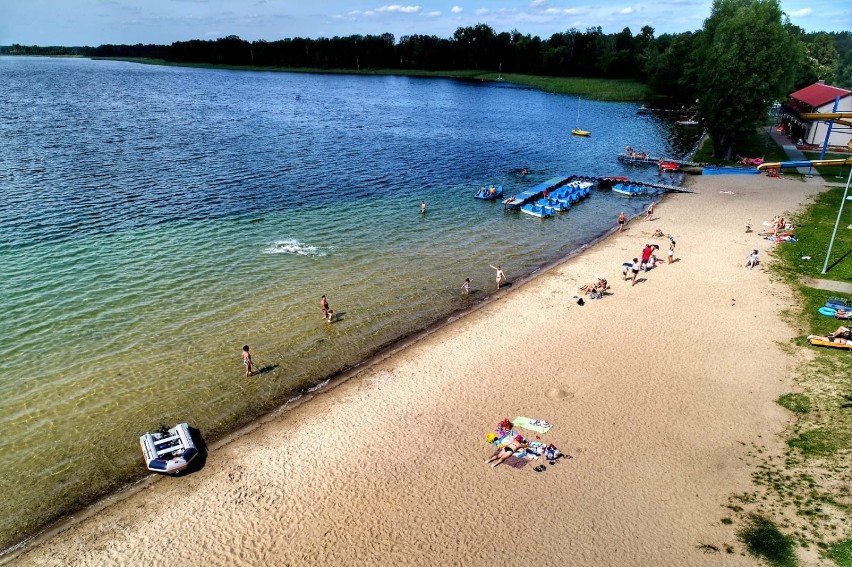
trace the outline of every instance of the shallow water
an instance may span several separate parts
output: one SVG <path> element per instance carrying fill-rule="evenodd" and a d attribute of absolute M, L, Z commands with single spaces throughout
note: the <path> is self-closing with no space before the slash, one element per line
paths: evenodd
<path fill-rule="evenodd" d="M 0 428 L 0 545 L 10 545 L 58 514 L 73 509 L 144 474 L 137 437 L 161 425 L 187 421 L 213 440 L 389 343 L 486 297 L 493 287 L 493 265 L 501 264 L 511 280 L 565 255 L 611 229 L 620 210 L 635 213 L 647 206 L 648 198 L 629 199 L 600 190 L 565 214 L 543 221 L 471 197 L 483 183 L 502 183 L 508 195 L 560 174 L 613 175 L 672 183 L 670 175 L 619 164 L 614 157 L 626 144 L 665 156 L 684 156 L 693 135 L 652 117 L 635 115 L 636 105 L 581 101 L 582 122 L 592 138 L 571 137 L 577 100 L 511 85 L 397 77 L 362 77 L 208 70 L 147 66 L 110 61 L 0 57 L 0 74 L 8 86 L 0 91 L 0 307 Z M 239 352 L 248 343 L 257 364 L 268 371 L 246 380 Z M 318 303 L 324 293 L 341 319 L 333 325 L 322 322 Z M 463 278 L 472 277 L 474 294 L 461 296 Z M 427 214 L 420 215 L 420 200 L 428 202 Z"/>

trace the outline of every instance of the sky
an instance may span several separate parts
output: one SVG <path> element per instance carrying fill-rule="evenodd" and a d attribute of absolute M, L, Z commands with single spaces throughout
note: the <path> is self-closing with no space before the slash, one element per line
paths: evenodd
<path fill-rule="evenodd" d="M 616 33 L 628 26 L 635 36 L 645 24 L 655 29 L 655 35 L 699 30 L 709 15 L 712 0 L 596 0 L 592 3 L 563 0 L 358 0 L 0 0 L 0 44 L 90 46 L 105 44 L 167 44 L 194 39 L 215 39 L 234 34 L 248 41 L 263 40 L 271 41 L 297 37 L 311 38 L 392 33 L 398 41 L 404 35 L 419 34 L 450 38 L 457 28 L 483 23 L 492 27 L 497 33 L 515 30 L 545 39 L 558 32 L 600 26 L 605 34 Z M 852 2 L 848 0 L 781 0 L 781 6 L 792 22 L 807 32 L 852 30 Z"/>

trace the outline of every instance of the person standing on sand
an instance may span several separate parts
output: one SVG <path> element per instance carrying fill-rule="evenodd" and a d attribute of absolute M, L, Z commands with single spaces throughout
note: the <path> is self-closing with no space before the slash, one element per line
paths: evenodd
<path fill-rule="evenodd" d="M 675 241 L 674 240 L 670 238 L 671 242 L 669 249 L 667 253 L 667 262 L 668 264 L 672 264 L 674 260 Z"/>
<path fill-rule="evenodd" d="M 619 232 L 622 232 L 626 221 L 626 216 L 624 212 L 621 212 L 621 213 L 618 218 L 619 230 Z"/>
<path fill-rule="evenodd" d="M 470 278 L 466 278 L 462 287 L 464 295 L 466 295 L 466 296 L 470 294 L 470 290 L 471 284 L 472 282 Z"/>
<path fill-rule="evenodd" d="M 648 221 L 652 220 L 653 218 L 655 203 L 651 202 L 648 207 L 647 210 L 645 220 Z"/>
<path fill-rule="evenodd" d="M 327 300 L 326 295 L 322 295 L 321 300 L 321 309 L 323 314 L 323 318 L 326 319 L 328 315 L 329 308 L 329 304 Z"/>
<path fill-rule="evenodd" d="M 246 370 L 245 376 L 248 377 L 253 373 L 253 365 L 251 357 L 249 350 L 250 350 L 248 345 L 244 345 L 242 349 L 242 354 L 243 362 L 245 366 Z"/>
<path fill-rule="evenodd" d="M 640 263 L 638 258 L 634 258 L 631 268 L 632 272 L 632 283 L 631 287 L 635 285 L 638 274 L 640 270 Z"/>
<path fill-rule="evenodd" d="M 500 265 L 496 266 L 490 265 L 491 268 L 496 270 L 496 286 L 499 291 L 501 284 L 505 279 L 505 275 Z"/>
<path fill-rule="evenodd" d="M 647 270 L 647 265 L 653 252 L 653 248 L 650 244 L 646 244 L 642 251 L 641 256 L 640 268 L 643 272 Z"/>

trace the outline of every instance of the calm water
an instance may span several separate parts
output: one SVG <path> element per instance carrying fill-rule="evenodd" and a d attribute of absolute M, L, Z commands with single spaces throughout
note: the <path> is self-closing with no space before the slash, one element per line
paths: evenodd
<path fill-rule="evenodd" d="M 144 474 L 137 436 L 165 424 L 188 421 L 210 441 L 289 399 L 384 345 L 486 297 L 494 284 L 490 264 L 502 264 L 511 281 L 611 230 L 619 211 L 638 212 L 648 203 L 599 191 L 561 217 L 541 221 L 471 197 L 483 183 L 501 183 L 509 194 L 560 174 L 612 175 L 671 182 L 655 170 L 625 169 L 613 157 L 627 144 L 658 154 L 683 155 L 694 140 L 653 117 L 635 115 L 636 105 L 580 101 L 581 126 L 594 132 L 591 139 L 572 137 L 578 100 L 510 85 L 393 77 L 358 77 L 205 70 L 134 65 L 120 62 L 2 57 L 0 65 L 0 308 L 0 549 L 15 542 L 45 522 Z M 258 365 L 275 369 L 245 380 L 239 349 L 248 342 Z M 317 303 L 323 293 L 343 319 L 331 326 L 322 321 Z M 465 277 L 473 277 L 475 294 L 464 299 L 460 288 Z M 420 200 L 428 201 L 427 215 L 419 215 Z"/>

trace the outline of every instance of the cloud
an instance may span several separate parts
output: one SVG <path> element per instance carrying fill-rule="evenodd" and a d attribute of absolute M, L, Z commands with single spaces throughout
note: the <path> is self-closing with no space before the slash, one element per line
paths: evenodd
<path fill-rule="evenodd" d="M 802 9 L 791 13 L 790 16 L 799 17 L 803 17 L 810 16 L 813 12 L 814 11 L 810 8 L 804 8 Z"/>
<path fill-rule="evenodd" d="M 489 10 L 485 8 L 480 8 L 475 11 L 475 13 L 477 16 L 481 16 L 489 13 Z"/>
<path fill-rule="evenodd" d="M 439 11 L 431 11 L 422 15 L 429 17 L 437 17 L 441 16 L 441 12 Z"/>
<path fill-rule="evenodd" d="M 541 7 L 546 5 L 547 4 L 547 0 L 532 0 L 530 4 L 530 7 Z"/>
<path fill-rule="evenodd" d="M 620 14 L 628 15 L 633 13 L 633 11 L 634 11 L 632 7 L 628 7 L 619 11 Z"/>
<path fill-rule="evenodd" d="M 457 5 L 456 5 L 451 8 L 451 12 L 455 14 L 458 14 L 463 12 L 463 8 Z"/>
<path fill-rule="evenodd" d="M 386 5 L 374 10 L 377 12 L 405 13 L 419 13 L 422 9 L 420 5 L 412 6 L 390 5 Z"/>
<path fill-rule="evenodd" d="M 578 9 L 572 8 L 558 9 L 560 8 L 546 8 L 543 13 L 547 15 L 573 15 L 581 13 Z"/>

